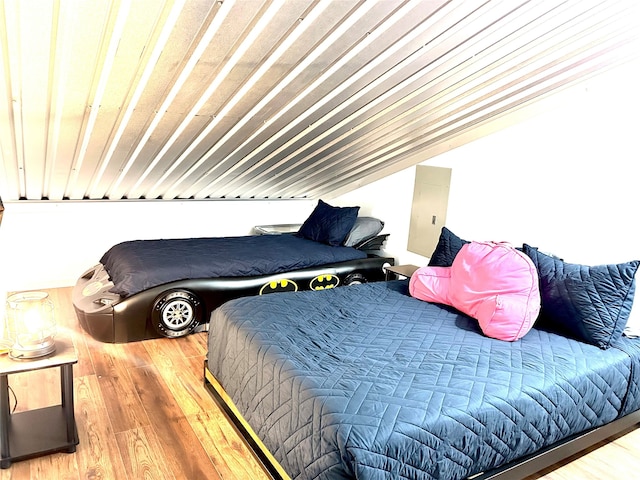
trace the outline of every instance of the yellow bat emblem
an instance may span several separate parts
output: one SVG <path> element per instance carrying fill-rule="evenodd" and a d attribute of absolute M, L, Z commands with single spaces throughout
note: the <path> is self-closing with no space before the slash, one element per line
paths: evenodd
<path fill-rule="evenodd" d="M 259 292 L 259 295 L 280 292 L 294 292 L 298 290 L 298 286 L 294 281 L 287 279 L 280 279 L 278 280 L 272 281 L 262 286 Z"/>
<path fill-rule="evenodd" d="M 332 274 L 324 274 L 316 277 L 311 280 L 310 285 L 310 290 L 322 290 L 337 287 L 340 281 L 338 277 Z"/>

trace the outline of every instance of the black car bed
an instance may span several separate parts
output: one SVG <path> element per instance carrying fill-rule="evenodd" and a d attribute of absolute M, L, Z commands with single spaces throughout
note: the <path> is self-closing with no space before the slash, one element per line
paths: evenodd
<path fill-rule="evenodd" d="M 380 250 L 388 235 L 364 235 L 354 246 L 330 245 L 290 233 L 277 235 L 253 235 L 247 236 L 127 241 L 113 246 L 100 258 L 100 263 L 85 271 L 79 278 L 73 290 L 72 299 L 79 322 L 87 332 L 100 341 L 120 343 L 164 336 L 177 337 L 205 329 L 212 310 L 226 301 L 237 297 L 287 291 L 318 290 L 384 279 L 384 265 L 393 264 L 393 259 L 382 255 Z M 376 230 L 383 228 L 380 221 Z"/>

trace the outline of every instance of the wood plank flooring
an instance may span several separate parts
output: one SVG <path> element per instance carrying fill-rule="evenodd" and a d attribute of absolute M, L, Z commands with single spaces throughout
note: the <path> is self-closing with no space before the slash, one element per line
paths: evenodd
<path fill-rule="evenodd" d="M 9 469 L 0 471 L 0 480 L 61 479 L 153 480 L 180 479 L 265 480 L 267 476 L 205 388 L 203 380 L 203 364 L 206 352 L 206 332 L 177 339 L 160 339 L 124 344 L 106 344 L 95 341 L 79 327 L 71 302 L 71 288 L 47 289 L 56 306 L 57 320 L 61 334 L 70 336 L 75 343 L 79 359 L 74 368 L 75 411 L 80 442 L 74 454 L 60 453 L 14 463 Z M 600 447 L 533 476 L 528 479 L 562 480 L 569 479 L 620 479 L 635 478 L 640 464 L 640 429 L 631 429 L 623 435 L 602 443 Z M 58 368 L 9 376 L 10 384 L 16 395 L 16 412 L 58 404 L 60 400 Z"/>

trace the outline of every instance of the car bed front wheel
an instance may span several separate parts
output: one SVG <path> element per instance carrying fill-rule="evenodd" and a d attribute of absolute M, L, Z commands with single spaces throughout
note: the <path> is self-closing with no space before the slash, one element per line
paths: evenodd
<path fill-rule="evenodd" d="M 152 318 L 153 326 L 160 335 L 167 337 L 180 337 L 191 333 L 199 325 L 202 315 L 202 304 L 196 295 L 189 291 L 185 290 L 172 290 L 162 293 L 154 303 L 152 311 Z"/>

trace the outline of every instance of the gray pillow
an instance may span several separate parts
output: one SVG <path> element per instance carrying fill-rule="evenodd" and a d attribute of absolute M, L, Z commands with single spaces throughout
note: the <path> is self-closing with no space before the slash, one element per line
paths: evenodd
<path fill-rule="evenodd" d="M 374 217 L 358 217 L 355 223 L 343 243 L 344 246 L 351 247 L 376 236 L 381 232 L 384 226 L 384 222 Z"/>

